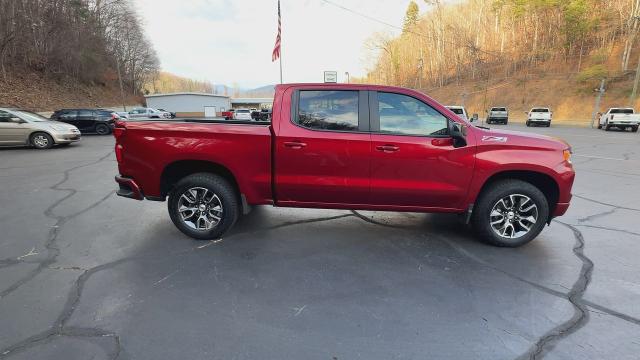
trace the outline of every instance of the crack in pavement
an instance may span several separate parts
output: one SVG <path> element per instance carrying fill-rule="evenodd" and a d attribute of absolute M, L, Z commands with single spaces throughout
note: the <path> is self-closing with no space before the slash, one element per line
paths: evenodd
<path fill-rule="evenodd" d="M 105 160 L 113 154 L 113 150 L 102 157 L 95 161 L 70 168 L 64 171 L 62 179 L 49 187 L 50 190 L 61 191 L 66 191 L 67 194 L 49 206 L 44 212 L 45 216 L 56 221 L 49 232 L 44 246 L 46 250 L 46 257 L 42 260 L 33 263 L 37 263 L 38 267 L 0 293 L 0 300 L 30 281 L 44 270 L 53 268 L 51 265 L 55 263 L 60 252 L 56 244 L 60 229 L 70 220 L 85 212 L 98 206 L 105 201 L 116 192 L 111 190 L 107 195 L 85 208 L 81 210 L 66 216 L 59 216 L 54 213 L 54 209 L 62 203 L 77 193 L 77 190 L 69 188 L 61 188 L 60 186 L 69 180 L 71 172 L 81 168 L 97 164 Z M 3 359 L 16 351 L 24 348 L 29 344 L 37 344 L 56 336 L 69 336 L 69 334 L 62 331 L 65 324 L 72 312 L 77 300 L 70 305 L 68 299 L 67 304 L 58 319 L 50 329 L 0 351 L 0 359 Z M 3 260 L 3 264 L 15 264 L 15 261 L 22 262 L 19 258 L 14 261 Z M 86 270 L 76 281 L 76 286 L 83 276 L 88 273 Z M 117 336 L 117 335 L 103 332 L 103 336 Z"/>
<path fill-rule="evenodd" d="M 573 197 L 575 197 L 588 201 L 596 203 L 602 205 L 613 207 L 617 209 L 620 209 L 632 211 L 640 211 L 640 209 L 627 207 L 609 203 L 602 202 L 597 200 L 586 197 L 581 195 L 573 194 Z"/>
<path fill-rule="evenodd" d="M 571 319 L 555 327 L 539 338 L 537 342 L 525 353 L 517 359 L 530 359 L 530 360 L 542 358 L 547 353 L 554 348 L 557 343 L 562 339 L 575 332 L 588 323 L 590 315 L 588 310 L 582 299 L 589 285 L 593 271 L 594 265 L 592 261 L 584 254 L 585 242 L 582 233 L 574 226 L 556 220 L 556 222 L 569 228 L 573 233 L 576 240 L 573 249 L 574 254 L 582 263 L 581 269 L 578 277 L 567 295 L 567 298 L 574 308 L 574 314 Z"/>
<path fill-rule="evenodd" d="M 581 218 L 577 219 L 580 223 L 587 222 L 600 217 L 612 214 L 618 210 L 620 208 L 616 207 L 615 207 L 611 209 L 603 212 L 594 214 Z"/>
<path fill-rule="evenodd" d="M 77 278 L 72 288 L 69 292 L 64 308 L 50 329 L 37 334 L 0 350 L 0 359 L 4 359 L 13 354 L 23 351 L 40 344 L 45 343 L 56 337 L 62 336 L 75 337 L 109 337 L 114 339 L 114 350 L 109 359 L 117 359 L 122 351 L 120 336 L 116 332 L 112 332 L 97 328 L 93 328 L 71 327 L 66 325 L 77 308 L 82 296 L 84 288 L 88 280 L 95 274 L 101 271 L 113 268 L 123 263 L 146 258 L 133 256 L 116 260 L 87 269 L 73 266 L 69 267 L 52 267 L 56 269 L 69 270 L 83 270 L 82 274 Z M 289 226 L 332 220 L 354 216 L 351 214 L 344 214 L 342 215 L 288 222 L 252 231 L 237 233 L 230 236 L 231 237 L 263 231 L 268 231 Z M 174 258 L 175 253 L 166 255 L 166 259 Z M 194 251 L 198 247 L 194 247 L 185 252 Z"/>
<path fill-rule="evenodd" d="M 640 236 L 640 233 L 638 233 L 622 229 L 601 226 L 582 224 L 570 224 L 573 226 L 580 227 L 584 227 L 598 229 L 616 232 L 619 232 L 634 236 Z"/>

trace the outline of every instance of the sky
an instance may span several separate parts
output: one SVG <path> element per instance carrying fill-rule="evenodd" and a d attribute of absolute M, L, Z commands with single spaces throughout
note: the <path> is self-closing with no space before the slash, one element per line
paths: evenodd
<path fill-rule="evenodd" d="M 277 0 L 133 0 L 141 17 L 146 34 L 152 43 L 160 59 L 162 70 L 181 76 L 244 88 L 253 88 L 265 85 L 279 83 L 279 63 L 270 61 L 277 29 Z M 339 82 L 346 81 L 345 71 L 354 76 L 363 76 L 375 59 L 375 55 L 363 45 L 375 32 L 398 34 L 398 30 L 361 17 L 321 0 L 281 0 L 282 24 L 282 61 L 284 82 L 322 82 L 324 70 L 337 71 Z M 409 0 L 332 0 L 330 1 L 388 23 L 401 26 Z M 421 11 L 428 9 L 423 1 L 418 1 Z"/>

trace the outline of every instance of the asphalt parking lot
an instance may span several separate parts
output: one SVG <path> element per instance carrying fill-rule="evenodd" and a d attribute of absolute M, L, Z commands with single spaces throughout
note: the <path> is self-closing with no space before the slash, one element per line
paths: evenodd
<path fill-rule="evenodd" d="M 0 148 L 0 358 L 21 359 L 527 359 L 639 359 L 640 345 L 640 134 L 566 127 L 530 128 L 515 124 L 507 128 L 559 136 L 572 143 L 577 174 L 572 205 L 567 215 L 557 219 L 532 243 L 517 249 L 494 248 L 477 242 L 456 216 L 346 211 L 257 208 L 237 224 L 230 234 L 218 241 L 199 242 L 182 235 L 170 222 L 164 203 L 117 198 L 113 178 L 117 172 L 112 137 L 85 136 L 81 143 L 45 151 Z"/>

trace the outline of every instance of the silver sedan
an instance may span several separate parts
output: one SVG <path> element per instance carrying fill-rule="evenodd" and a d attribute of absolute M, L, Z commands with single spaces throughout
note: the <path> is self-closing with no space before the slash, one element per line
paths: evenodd
<path fill-rule="evenodd" d="M 32 146 L 38 149 L 48 149 L 55 145 L 66 145 L 81 140 L 81 135 L 77 127 L 62 122 L 52 121 L 36 113 L 18 109 L 0 108 L 0 146 Z"/>

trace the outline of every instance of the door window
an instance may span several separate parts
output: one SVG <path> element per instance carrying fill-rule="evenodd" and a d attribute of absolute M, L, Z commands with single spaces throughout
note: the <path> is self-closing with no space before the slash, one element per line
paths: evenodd
<path fill-rule="evenodd" d="M 11 118 L 13 116 L 9 113 L 5 111 L 0 110 L 0 123 L 5 122 L 11 122 Z"/>
<path fill-rule="evenodd" d="M 61 113 L 60 118 L 62 120 L 75 120 L 77 113 L 77 111 L 73 110 L 66 110 Z"/>
<path fill-rule="evenodd" d="M 93 111 L 89 110 L 79 110 L 78 113 L 78 117 L 83 117 L 87 118 L 88 117 L 92 117 L 93 115 Z"/>
<path fill-rule="evenodd" d="M 448 119 L 430 106 L 421 101 L 409 96 L 400 94 L 379 92 L 378 95 L 379 108 L 380 128 L 381 133 L 405 135 L 432 136 L 442 136 L 448 134 Z"/>
<path fill-rule="evenodd" d="M 321 91 L 300 91 L 298 111 L 296 122 L 300 125 L 307 128 L 321 130 L 346 131 L 357 131 L 359 114 L 358 110 L 359 102 L 358 104 L 359 91 L 331 91 L 323 90 Z"/>

